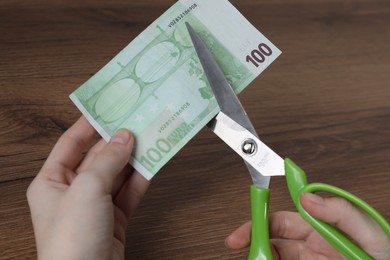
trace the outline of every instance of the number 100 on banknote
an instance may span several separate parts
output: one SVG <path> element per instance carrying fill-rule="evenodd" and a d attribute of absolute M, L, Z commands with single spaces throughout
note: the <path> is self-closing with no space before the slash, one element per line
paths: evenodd
<path fill-rule="evenodd" d="M 239 93 L 282 53 L 262 34 L 227 0 L 195 0 L 191 1 L 183 0 L 173 5 L 99 71 L 70 95 L 71 99 L 103 138 L 107 141 L 121 128 L 127 128 L 133 133 L 136 143 L 130 162 L 145 178 L 150 179 L 193 137 L 218 113 L 218 106 L 194 49 L 184 22 L 187 22 L 196 30 L 215 58 L 235 91 Z"/>

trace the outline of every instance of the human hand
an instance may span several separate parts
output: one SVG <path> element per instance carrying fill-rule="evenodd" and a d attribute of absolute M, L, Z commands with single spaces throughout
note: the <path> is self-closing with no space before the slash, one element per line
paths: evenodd
<path fill-rule="evenodd" d="M 375 259 L 382 260 L 386 260 L 390 259 L 390 239 L 375 221 L 365 213 L 361 211 L 344 199 L 336 197 L 330 198 L 323 198 L 317 195 L 309 193 L 304 193 L 300 199 L 301 203 L 304 208 L 310 215 L 333 225 L 346 234 L 362 248 L 367 253 Z M 269 230 L 273 255 L 275 260 L 280 259 L 344 259 L 344 257 L 337 251 L 311 227 L 311 225 L 302 219 L 298 213 L 288 212 L 278 212 L 270 215 L 269 220 L 270 223 Z M 241 249 L 250 245 L 251 222 L 247 222 L 231 234 L 226 240 L 226 245 L 233 249 Z"/>
<path fill-rule="evenodd" d="M 108 144 L 103 139 L 95 144 L 82 159 L 83 152 L 95 136 L 95 131 L 85 118 L 81 117 L 73 126 L 64 133 L 57 143 L 40 171 L 28 188 L 27 193 L 35 235 L 38 254 L 38 258 L 42 260 L 47 259 L 124 259 L 125 232 L 128 220 L 133 214 L 148 186 L 148 182 L 138 173 L 134 171 L 128 163 L 134 142 L 131 134 L 126 130 L 120 130 L 113 136 Z"/>

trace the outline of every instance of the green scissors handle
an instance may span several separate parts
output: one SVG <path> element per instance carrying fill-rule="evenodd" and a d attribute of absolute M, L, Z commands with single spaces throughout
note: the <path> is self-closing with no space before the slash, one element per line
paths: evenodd
<path fill-rule="evenodd" d="M 381 227 L 390 239 L 390 225 L 383 216 L 361 199 L 339 188 L 330 185 L 319 183 L 308 184 L 305 172 L 289 159 L 285 159 L 285 171 L 288 188 L 294 203 L 299 213 L 305 221 L 312 225 L 314 229 L 336 249 L 348 259 L 373 259 L 366 252 L 352 242 L 340 232 L 332 226 L 327 223 L 312 217 L 305 211 L 300 202 L 300 197 L 303 192 L 308 192 L 312 193 L 318 191 L 325 191 L 346 199 L 364 211 L 374 219 Z M 251 245 L 248 260 L 273 259 L 269 239 L 268 218 L 269 190 L 259 187 L 251 186 L 252 231 L 251 238 Z"/>

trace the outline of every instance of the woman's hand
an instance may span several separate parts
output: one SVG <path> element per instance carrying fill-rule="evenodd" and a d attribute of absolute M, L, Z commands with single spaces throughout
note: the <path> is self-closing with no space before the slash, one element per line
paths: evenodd
<path fill-rule="evenodd" d="M 71 128 L 64 133 L 55 146 L 41 170 L 28 188 L 27 195 L 33 223 L 39 259 L 124 259 L 125 232 L 128 220 L 132 216 L 148 186 L 148 182 L 128 164 L 134 141 L 130 132 L 124 129 L 118 131 L 111 139 L 109 143 L 102 140 L 93 146 L 83 158 L 83 153 L 94 137 L 95 131 L 85 118 L 81 117 Z"/>

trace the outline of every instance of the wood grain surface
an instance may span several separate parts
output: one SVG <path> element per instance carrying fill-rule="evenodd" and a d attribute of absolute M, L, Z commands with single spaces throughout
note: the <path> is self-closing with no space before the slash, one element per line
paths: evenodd
<path fill-rule="evenodd" d="M 386 0 L 314 0 L 231 0 L 234 5 L 284 53 L 239 96 L 262 139 L 281 155 L 290 157 L 306 171 L 310 182 L 318 181 L 336 185 L 361 197 L 390 220 L 390 2 Z M 67 96 L 90 77 L 176 1 L 164 0 L 144 0 L 140 1 L 60 0 L 2 0 L 0 4 L 0 259 L 36 259 L 36 253 L 32 227 L 25 195 L 27 187 L 42 165 L 59 136 L 79 117 L 80 113 Z M 162 169 L 154 179 L 127 231 L 126 259 L 246 259 L 247 250 L 232 251 L 223 246 L 226 236 L 250 217 L 249 198 L 250 178 L 242 161 L 208 130 L 204 129 Z M 294 210 L 284 179 L 280 177 L 272 179 L 270 211 Z"/>

